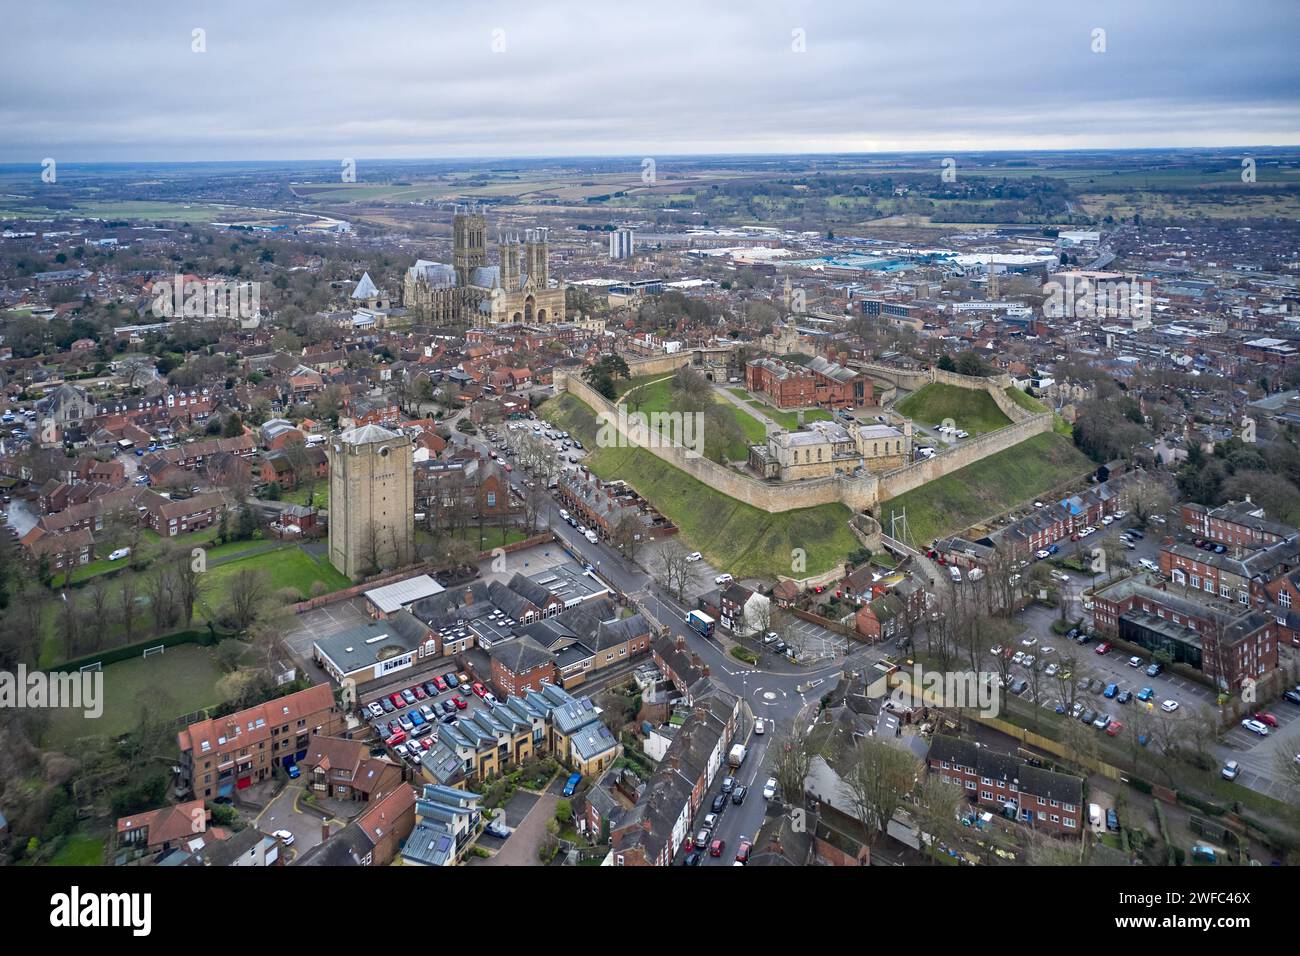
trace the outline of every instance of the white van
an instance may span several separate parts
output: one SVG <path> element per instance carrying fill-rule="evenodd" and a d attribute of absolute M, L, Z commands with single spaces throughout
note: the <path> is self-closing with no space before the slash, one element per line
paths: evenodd
<path fill-rule="evenodd" d="M 1160 569 L 1158 564 L 1149 558 L 1144 558 L 1139 560 L 1139 565 L 1146 570 L 1153 573 L 1158 573 Z"/>
<path fill-rule="evenodd" d="M 1099 805 L 1091 802 L 1088 809 L 1088 817 L 1090 825 L 1094 827 L 1100 827 L 1102 824 L 1102 811 Z"/>
<path fill-rule="evenodd" d="M 592 530 L 587 530 L 585 534 L 586 539 L 591 543 L 594 544 L 598 543 L 598 537 L 596 533 Z"/>

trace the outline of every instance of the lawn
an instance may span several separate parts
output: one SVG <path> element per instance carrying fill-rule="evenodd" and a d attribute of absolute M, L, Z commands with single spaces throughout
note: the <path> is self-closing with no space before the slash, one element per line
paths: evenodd
<path fill-rule="evenodd" d="M 1091 470 L 1091 462 L 1067 439 L 1054 433 L 1038 435 L 881 504 L 880 519 L 883 527 L 890 528 L 890 514 L 906 512 L 912 545 L 921 545 L 943 536 L 963 530 L 975 523 L 1001 513 Z"/>
<path fill-rule="evenodd" d="M 602 479 L 626 479 L 635 489 L 678 526 L 692 546 L 702 552 L 710 563 L 739 577 L 754 576 L 772 578 L 779 574 L 792 574 L 792 551 L 798 547 L 806 552 L 806 572 L 798 572 L 796 577 L 821 573 L 842 560 L 859 545 L 846 524 L 852 513 L 840 503 L 770 514 L 722 494 L 640 448 L 595 449 L 585 463 Z M 563 394 L 545 405 L 544 415 L 594 447 L 595 421 L 593 410 L 572 396 Z"/>
<path fill-rule="evenodd" d="M 274 593 L 285 588 L 293 588 L 304 598 L 311 597 L 313 584 L 319 580 L 329 592 L 349 587 L 352 582 L 324 559 L 318 561 L 298 546 L 289 546 L 230 561 L 208 569 L 203 601 L 218 614 L 225 604 L 233 578 L 242 570 L 253 570 L 260 574 L 268 593 Z"/>
<path fill-rule="evenodd" d="M 648 415 L 658 412 L 670 412 L 675 410 L 672 386 L 673 376 L 658 376 L 627 380 L 639 383 L 632 402 L 627 403 L 629 411 Z M 766 430 L 762 422 L 741 408 L 721 397 L 714 395 L 714 401 L 725 406 L 733 417 L 744 435 L 744 440 L 731 441 L 722 453 L 731 461 L 745 461 L 748 457 L 748 445 L 761 444 L 766 440 Z M 622 391 L 623 397 L 632 389 Z"/>
<path fill-rule="evenodd" d="M 974 435 L 996 430 L 1010 424 L 1010 420 L 985 390 L 963 388 L 943 383 L 934 382 L 924 386 L 895 405 L 898 412 L 925 426 L 933 427 L 951 418 L 958 427 Z"/>
<path fill-rule="evenodd" d="M 50 861 L 50 866 L 102 866 L 105 843 L 105 839 L 82 835 L 75 835 L 68 838 L 58 852 Z"/>
<path fill-rule="evenodd" d="M 42 746 L 67 751 L 80 738 L 88 736 L 118 736 L 138 725 L 141 705 L 146 702 L 166 716 L 177 716 L 220 703 L 222 698 L 216 687 L 224 672 L 217 662 L 215 648 L 190 643 L 167 648 L 163 653 L 116 662 L 103 667 L 103 712 L 99 718 L 87 718 L 81 710 L 53 709 L 43 735 Z"/>
<path fill-rule="evenodd" d="M 476 524 L 459 530 L 455 536 L 477 547 L 480 551 L 484 551 L 523 541 L 527 536 L 522 529 L 512 526 L 498 526 L 485 524 L 481 530 Z"/>
<path fill-rule="evenodd" d="M 1025 392 L 1013 386 L 1009 386 L 1004 389 L 1005 394 L 1014 402 L 1021 407 L 1032 413 L 1041 413 L 1048 410 L 1042 403 Z"/>
<path fill-rule="evenodd" d="M 318 508 L 327 509 L 329 502 L 329 481 L 317 481 L 312 491 L 312 500 L 311 504 Z M 280 501 L 307 506 L 308 487 L 304 485 L 281 493 Z"/>
<path fill-rule="evenodd" d="M 792 431 L 798 429 L 798 412 L 779 410 L 760 400 L 755 399 L 748 402 L 761 413 L 776 421 L 784 428 Z M 812 408 L 803 410 L 805 424 L 817 421 L 831 421 L 833 417 L 829 411 L 819 408 Z"/>

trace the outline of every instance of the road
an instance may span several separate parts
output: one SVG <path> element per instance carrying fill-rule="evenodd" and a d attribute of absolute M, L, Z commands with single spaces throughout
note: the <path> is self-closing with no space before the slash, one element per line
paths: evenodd
<path fill-rule="evenodd" d="M 717 825 L 717 836 L 726 841 L 727 852 L 722 858 L 705 858 L 708 865 L 730 865 L 742 837 L 754 838 L 767 810 L 760 790 L 772 772 L 768 758 L 770 741 L 799 721 L 808 721 L 819 698 L 836 682 L 845 669 L 865 667 L 892 649 L 890 645 L 867 646 L 850 643 L 847 655 L 802 668 L 774 654 L 763 654 L 756 666 L 747 665 L 730 656 L 718 641 L 702 637 L 685 623 L 687 608 L 661 589 L 650 574 L 605 542 L 591 543 L 560 518 L 558 501 L 549 496 L 542 518 L 573 552 L 590 564 L 601 577 L 647 609 L 709 667 L 711 678 L 743 700 L 742 717 L 736 738 L 731 743 L 746 743 L 749 752 L 736 778 L 751 791 L 740 806 L 729 802 Z M 694 822 L 693 835 L 720 789 L 726 771 L 719 771 Z M 453 432 L 455 442 L 472 445 L 485 455 L 490 447 L 481 437 Z M 518 469 L 508 475 L 511 481 L 522 493 L 527 477 Z M 763 735 L 753 734 L 754 719 L 763 718 L 767 729 Z"/>

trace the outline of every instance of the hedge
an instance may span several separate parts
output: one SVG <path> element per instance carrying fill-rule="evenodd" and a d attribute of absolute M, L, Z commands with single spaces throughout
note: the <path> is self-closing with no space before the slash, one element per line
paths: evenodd
<path fill-rule="evenodd" d="M 191 643 L 203 646 L 211 646 L 223 640 L 238 635 L 209 629 L 207 630 L 186 630 L 83 656 L 54 666 L 51 671 L 73 672 L 78 670 L 83 666 L 98 661 L 105 665 L 142 656 L 145 649 L 161 646 L 168 647 Z"/>

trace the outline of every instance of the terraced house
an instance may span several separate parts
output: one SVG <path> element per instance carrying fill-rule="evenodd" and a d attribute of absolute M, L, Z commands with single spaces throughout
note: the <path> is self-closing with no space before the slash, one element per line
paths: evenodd
<path fill-rule="evenodd" d="M 438 743 L 425 754 L 420 767 L 424 779 L 441 786 L 463 787 L 467 781 L 488 779 L 532 758 L 553 753 L 578 769 L 608 766 L 617 755 L 619 745 L 600 721 L 599 715 L 588 700 L 575 698 L 561 688 L 547 684 L 542 689 L 508 697 L 498 705 L 474 713 L 439 729 Z"/>
<path fill-rule="evenodd" d="M 945 782 L 961 788 L 972 802 L 1008 815 L 1027 825 L 1057 835 L 1076 836 L 1081 835 L 1084 810 L 1083 779 L 1031 766 L 1014 756 L 996 752 L 973 742 L 939 734 L 933 737 L 927 759 L 928 768 Z"/>

